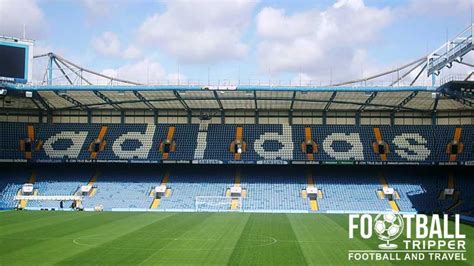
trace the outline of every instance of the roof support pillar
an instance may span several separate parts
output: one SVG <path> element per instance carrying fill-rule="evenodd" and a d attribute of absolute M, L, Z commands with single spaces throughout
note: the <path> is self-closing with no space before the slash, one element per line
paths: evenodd
<path fill-rule="evenodd" d="M 87 110 L 87 122 L 88 124 L 92 124 L 92 112 L 91 110 Z"/>
<path fill-rule="evenodd" d="M 293 125 L 293 110 L 290 110 L 288 115 L 289 121 L 288 120 L 289 124 L 289 125 Z"/>
<path fill-rule="evenodd" d="M 391 112 L 390 115 L 390 125 L 393 126 L 394 126 L 395 122 L 395 113 Z"/>
<path fill-rule="evenodd" d="M 431 113 L 431 124 L 434 125 L 432 126 L 437 125 L 437 112 L 435 111 Z"/>
<path fill-rule="evenodd" d="M 221 124 L 225 124 L 225 111 L 223 110 L 221 110 Z"/>
<path fill-rule="evenodd" d="M 190 124 L 192 123 L 192 113 L 189 109 L 187 113 L 187 123 Z"/>
<path fill-rule="evenodd" d="M 356 126 L 360 126 L 361 114 L 360 112 L 357 112 L 355 116 L 355 122 Z"/>
<path fill-rule="evenodd" d="M 154 110 L 153 114 L 154 116 L 154 124 L 157 125 L 158 123 L 158 110 Z"/>
<path fill-rule="evenodd" d="M 123 111 L 120 112 L 121 124 L 125 124 L 125 112 Z"/>
<path fill-rule="evenodd" d="M 322 116 L 322 123 L 323 125 L 327 125 L 327 112 L 325 111 L 323 111 Z"/>
<path fill-rule="evenodd" d="M 52 75 L 53 77 L 52 73 L 53 69 L 52 70 L 53 64 L 53 58 L 52 54 L 50 54 L 48 60 L 49 58 L 48 63 L 48 78 L 47 83 L 48 85 L 52 85 Z"/>
<path fill-rule="evenodd" d="M 48 111 L 47 114 L 47 122 L 48 124 L 52 124 L 52 111 Z"/>
<path fill-rule="evenodd" d="M 259 124 L 259 111 L 257 108 L 255 111 L 255 124 Z"/>

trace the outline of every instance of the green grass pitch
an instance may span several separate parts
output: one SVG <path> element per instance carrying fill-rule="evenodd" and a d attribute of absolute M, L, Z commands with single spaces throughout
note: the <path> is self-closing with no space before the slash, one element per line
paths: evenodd
<path fill-rule="evenodd" d="M 149 265 L 159 264 L 172 265 L 192 264 L 221 265 L 348 265 L 347 252 L 351 249 L 375 249 L 380 242 L 378 239 L 364 240 L 360 239 L 348 240 L 348 215 L 298 214 L 205 213 L 133 213 L 105 212 L 101 213 L 87 212 L 26 212 L 8 211 L 0 213 L 0 265 L 98 265 L 134 265 L 138 264 Z M 467 237 L 467 261 L 460 264 L 473 265 L 474 261 L 473 237 L 474 227 L 462 224 L 461 230 Z M 388 265 L 393 263 L 385 262 L 360 262 L 359 265 Z M 414 262 L 413 265 L 434 265 L 433 261 Z M 438 265 L 454 265 L 454 263 L 443 262 Z M 398 262 L 397 265 L 406 265 L 406 262 Z"/>

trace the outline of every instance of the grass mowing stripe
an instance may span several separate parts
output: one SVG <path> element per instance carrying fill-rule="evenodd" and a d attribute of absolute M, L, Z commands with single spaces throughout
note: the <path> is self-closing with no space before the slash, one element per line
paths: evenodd
<path fill-rule="evenodd" d="M 0 249 L 0 256 L 18 251 L 48 240 L 47 239 L 64 237 L 70 234 L 74 234 L 83 227 L 94 227 L 106 223 L 111 222 L 117 219 L 122 219 L 134 214 L 132 213 L 125 213 L 113 216 L 99 215 L 92 213 L 77 213 L 69 215 L 65 214 L 66 220 L 60 220 L 60 222 L 49 223 L 48 220 L 42 221 L 42 223 L 39 227 L 31 228 L 17 232 L 2 236 L 2 242 L 8 243 L 8 245 L 3 245 L 2 249 Z"/>
<path fill-rule="evenodd" d="M 248 222 L 236 247 L 229 260 L 229 265 L 268 264 L 273 265 L 277 264 L 282 265 L 305 265 L 306 263 L 304 256 L 296 241 L 296 237 L 291 227 L 290 223 L 286 214 L 251 214 Z M 265 244 L 256 247 L 248 244 L 253 241 L 259 241 Z"/>
<path fill-rule="evenodd" d="M 48 213 L 50 212 L 37 212 L 39 216 L 31 216 L 29 212 L 18 212 L 18 217 L 26 222 L 15 224 L 11 224 L 5 225 L 1 227 L 2 231 L 0 235 L 11 234 L 22 231 L 36 228 L 38 229 L 46 224 L 53 224 L 76 219 L 82 216 L 92 216 L 92 213 L 82 213 L 78 215 L 74 215 L 73 213 L 66 213 L 58 214 L 61 212 Z M 42 214 L 42 218 L 37 219 L 29 220 L 30 217 L 40 217 Z"/>
<path fill-rule="evenodd" d="M 355 237 L 354 239 L 349 239 L 349 220 L 348 215 L 335 214 L 337 215 L 330 215 L 325 218 L 332 221 L 335 229 L 339 231 L 341 234 L 338 238 L 339 240 L 343 239 L 346 241 L 340 241 L 340 248 L 342 252 L 340 257 L 342 257 L 347 264 L 347 251 L 349 250 L 358 249 L 362 250 L 377 247 L 378 241 L 375 236 L 370 239 L 363 239 Z M 367 261 L 363 261 L 355 264 L 372 265 L 392 265 L 392 263 L 385 261 L 381 262 Z"/>
<path fill-rule="evenodd" d="M 11 225 L 16 223 L 27 222 L 30 220 L 45 218 L 44 212 L 32 211 L 28 211 L 24 210 L 26 211 L 10 211 L 0 212 L 0 227 L 7 225 Z M 60 213 L 56 212 L 51 212 L 51 216 L 52 215 L 54 214 L 61 215 Z"/>
<path fill-rule="evenodd" d="M 45 212 L 31 211 L 33 212 L 26 211 L 22 211 L 16 213 L 16 219 L 12 218 L 14 222 L 5 224 L 0 227 L 0 235 L 5 234 L 10 234 L 16 232 L 20 232 L 26 229 L 36 228 L 40 227 L 47 223 L 49 224 L 56 223 L 68 220 L 77 219 L 78 215 L 75 215 L 71 212 Z M 88 216 L 93 215 L 92 213 L 84 213 L 83 216 Z"/>
<path fill-rule="evenodd" d="M 165 246 L 173 239 L 178 238 L 188 231 L 198 227 L 207 220 L 205 216 L 201 215 L 183 213 L 167 217 L 130 233 L 119 237 L 114 240 L 98 246 L 95 248 L 78 254 L 61 262 L 60 264 L 100 264 L 105 261 L 109 264 L 136 264 L 145 260 L 158 250 Z M 152 215 L 161 215 L 159 214 L 149 214 Z"/>
<path fill-rule="evenodd" d="M 183 235 L 158 252 L 150 258 L 142 264 L 156 264 L 158 260 L 161 264 L 188 264 L 191 262 L 194 264 L 204 264 L 223 265 L 227 264 L 229 258 L 233 251 L 250 215 L 241 213 L 215 213 L 211 214 L 194 214 L 197 215 L 203 215 L 207 216 L 206 221 L 198 227 L 188 231 Z"/>
<path fill-rule="evenodd" d="M 199 224 L 188 227 L 184 230 L 166 239 L 167 243 L 165 243 L 158 248 L 148 257 L 141 262 L 140 265 L 148 265 L 146 264 L 155 265 L 158 261 L 161 263 L 165 263 L 166 259 L 162 259 L 166 253 L 168 259 L 172 258 L 170 263 L 176 263 L 183 258 L 184 263 L 191 261 L 196 261 L 196 257 L 191 256 L 197 252 L 201 256 L 210 250 L 202 250 L 202 247 L 205 247 L 210 238 L 214 240 L 216 232 L 211 228 L 218 225 L 212 219 L 217 215 L 214 213 L 209 213 L 205 214 L 188 214 L 187 219 L 193 220 L 197 219 L 201 220 Z"/>
<path fill-rule="evenodd" d="M 296 236 L 303 253 L 308 264 L 314 264 L 317 262 L 331 263 L 329 262 L 338 262 L 340 258 L 334 257 L 333 253 L 335 249 L 332 249 L 333 252 L 325 252 L 326 248 L 336 247 L 338 243 L 330 243 L 334 238 L 325 239 L 324 237 L 323 231 L 328 229 L 331 230 L 332 226 L 332 222 L 316 215 L 290 215 L 289 218 L 292 228 Z M 330 234 L 333 236 L 338 236 L 335 234 Z M 320 254 L 315 257 L 315 253 Z"/>
<path fill-rule="evenodd" d="M 99 264 L 104 265 L 127 264 L 163 264 L 167 265 L 200 264 L 224 265 L 229 264 L 316 265 L 346 265 L 355 263 L 347 260 L 347 250 L 353 249 L 364 250 L 377 250 L 380 242 L 375 235 L 372 239 L 364 240 L 359 237 L 348 239 L 348 215 L 302 214 L 199 213 L 124 213 L 112 212 L 96 213 L 66 212 L 12 212 L 18 218 L 10 217 L 11 222 L 34 217 L 36 222 L 27 224 L 29 228 L 15 228 L 26 224 L 7 225 L 3 227 L 11 228 L 13 232 L 0 232 L 0 265 L 31 265 L 33 257 L 35 264 L 82 264 Z M 473 247 L 474 227 L 462 223 L 461 232 L 466 235 L 467 262 L 445 261 L 438 264 L 446 266 L 451 265 L 472 265 L 474 251 Z M 396 265 L 434 265 L 433 261 L 426 260 L 412 262 L 402 261 L 392 263 Z M 358 261 L 358 265 L 391 264 L 387 262 Z M 403 237 L 394 241 L 401 248 Z M 35 219 L 41 215 L 44 219 Z M 79 241 L 73 244 L 73 238 Z"/>
<path fill-rule="evenodd" d="M 288 214 L 291 224 L 304 255 L 310 265 L 322 264 L 329 265 L 339 265 L 347 264 L 347 251 L 355 247 L 361 249 L 370 247 L 363 241 L 356 239 L 349 241 L 347 227 L 341 226 L 348 221 L 347 215 L 333 215 L 329 217 L 325 215 L 303 214 L 295 214 L 297 215 Z M 364 265 L 371 265 L 371 262 L 365 262 Z"/>
<path fill-rule="evenodd" d="M 101 216 L 108 216 L 108 222 L 102 223 L 96 226 L 89 227 L 87 222 L 82 226 L 77 227 L 75 232 L 71 234 L 62 237 L 50 238 L 45 241 L 40 242 L 33 246 L 16 251 L 11 254 L 7 254 L 5 258 L 20 264 L 28 264 L 32 256 L 43 263 L 49 264 L 53 264 L 90 249 L 102 242 L 113 240 L 109 238 L 94 238 L 92 245 L 88 245 L 87 239 L 81 239 L 81 237 L 85 237 L 97 234 L 112 236 L 116 238 L 122 235 L 129 233 L 133 230 L 137 230 L 143 227 L 173 214 L 165 214 L 158 216 L 148 215 L 145 213 L 95 213 L 91 219 L 97 219 Z M 79 245 L 81 241 L 85 241 L 85 245 Z M 41 249 L 41 252 L 36 252 Z M 130 214 L 126 216 L 123 214 Z"/>

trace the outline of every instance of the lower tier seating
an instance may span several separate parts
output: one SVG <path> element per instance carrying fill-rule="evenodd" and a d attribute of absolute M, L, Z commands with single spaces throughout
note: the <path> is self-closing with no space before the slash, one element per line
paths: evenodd
<path fill-rule="evenodd" d="M 32 168 L 9 164 L 0 164 L 0 209 L 14 209 L 18 204 L 14 197 L 35 172 L 35 178 L 33 185 L 37 196 L 73 196 L 81 186 L 91 184 L 96 191 L 90 196 L 83 196 L 82 205 L 88 210 L 100 205 L 106 210 L 119 209 L 134 209 L 149 210 L 154 197 L 150 192 L 162 183 L 163 177 L 169 170 L 169 178 L 165 184 L 171 193 L 162 199 L 156 210 L 161 211 L 196 211 L 196 197 L 208 197 L 221 198 L 225 206 L 220 206 L 219 211 L 231 211 L 228 189 L 234 186 L 240 186 L 245 192 L 238 210 L 254 212 L 310 212 L 309 200 L 303 192 L 308 186 L 307 171 L 311 172 L 314 185 L 322 193 L 317 199 L 319 212 L 373 212 L 390 210 L 391 206 L 388 201 L 388 196 L 382 199 L 379 194 L 384 186 L 392 188 L 396 191 L 395 202 L 401 212 L 474 212 L 474 185 L 468 168 L 414 167 L 386 167 L 382 168 L 346 166 L 318 166 L 309 168 L 292 166 L 240 166 L 240 174 L 237 180 L 236 175 L 238 167 L 224 166 L 173 166 L 168 168 L 146 165 L 114 165 L 86 166 L 42 165 Z M 29 200 L 25 208 L 59 208 L 59 201 L 45 201 Z M 454 188 L 453 195 L 441 196 L 446 188 Z M 69 208 L 73 202 L 65 202 L 64 207 Z M 385 177 L 382 183 L 380 176 Z"/>

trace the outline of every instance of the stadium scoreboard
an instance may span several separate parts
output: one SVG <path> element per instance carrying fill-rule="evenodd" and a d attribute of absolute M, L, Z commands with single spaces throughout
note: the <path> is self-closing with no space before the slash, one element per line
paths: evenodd
<path fill-rule="evenodd" d="M 14 38 L 4 37 L 0 36 L 0 81 L 6 82 L 21 83 L 27 83 L 32 77 L 33 44 L 33 42 L 28 40 L 23 40 Z"/>

